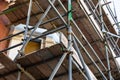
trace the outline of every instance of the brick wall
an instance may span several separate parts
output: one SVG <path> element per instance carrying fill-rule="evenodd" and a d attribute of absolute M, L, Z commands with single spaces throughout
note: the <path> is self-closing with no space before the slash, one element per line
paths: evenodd
<path fill-rule="evenodd" d="M 9 29 L 5 26 L 8 25 L 10 23 L 9 19 L 4 15 L 0 15 L 0 40 L 6 37 L 7 36 L 8 36 Z M 12 2 L 13 3 L 9 2 L 9 0 L 0 0 L 0 13 L 8 8 L 10 8 L 8 7 L 14 3 Z M 1 42 L 0 43 L 0 50 L 1 50 L 5 49 L 8 45 L 8 41 L 3 41 Z"/>
<path fill-rule="evenodd" d="M 5 38 L 8 34 L 9 30 L 5 25 L 1 19 L 0 21 L 0 39 L 1 39 Z M 0 42 L 0 50 L 2 50 L 6 48 L 8 44 L 8 42 L 7 41 L 4 41 Z"/>

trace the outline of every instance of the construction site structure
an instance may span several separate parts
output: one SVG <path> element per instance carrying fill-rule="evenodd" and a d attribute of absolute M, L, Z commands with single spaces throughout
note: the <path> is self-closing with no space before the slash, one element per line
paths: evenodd
<path fill-rule="evenodd" d="M 0 80 L 120 80 L 120 59 L 119 61 L 120 54 L 120 28 L 119 23 L 114 13 L 108 5 L 112 3 L 105 0 L 16 0 L 18 1 L 12 0 L 0 0 L 0 7 Z"/>

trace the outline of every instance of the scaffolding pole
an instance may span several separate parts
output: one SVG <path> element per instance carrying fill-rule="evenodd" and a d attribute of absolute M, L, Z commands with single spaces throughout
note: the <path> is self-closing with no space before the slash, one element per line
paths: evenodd
<path fill-rule="evenodd" d="M 71 25 L 72 13 L 72 4 L 71 0 L 68 0 L 68 51 L 70 52 L 69 55 L 69 66 L 68 67 L 69 71 L 69 75 L 68 79 L 71 80 L 72 80 L 72 49 L 71 51 L 72 45 L 72 29 Z"/>
<path fill-rule="evenodd" d="M 111 73 L 110 64 L 109 57 L 108 48 L 106 42 L 105 43 L 105 50 L 107 62 L 108 72 L 109 80 L 113 80 Z"/>
<path fill-rule="evenodd" d="M 17 66 L 21 71 L 22 72 L 32 80 L 36 80 L 32 75 L 23 68 L 22 68 L 20 64 L 17 64 Z M 20 78 L 20 75 L 19 76 Z"/>
<path fill-rule="evenodd" d="M 32 7 L 32 0 L 30 0 L 28 11 L 26 24 L 25 30 L 24 34 L 23 45 L 26 43 L 27 37 L 29 26 L 30 18 Z M 24 48 L 20 48 L 22 49 L 19 51 L 24 52 Z M 22 52 L 20 55 L 24 55 Z"/>
<path fill-rule="evenodd" d="M 64 53 L 59 61 L 52 72 L 48 80 L 53 80 L 54 77 L 60 67 L 67 55 L 67 53 Z"/>
<path fill-rule="evenodd" d="M 80 51 L 74 38 L 73 37 L 73 41 L 75 45 L 75 48 L 77 52 L 79 58 L 81 62 L 87 76 L 88 80 L 93 80 L 88 69 L 86 64 Z"/>
<path fill-rule="evenodd" d="M 18 75 L 17 80 L 20 80 L 21 78 L 21 71 L 18 71 Z"/>
<path fill-rule="evenodd" d="M 87 76 L 86 76 L 82 70 L 80 69 L 79 65 L 76 61 L 72 59 L 72 61 L 76 67 L 77 67 L 80 72 L 84 77 L 86 80 L 88 80 Z"/>

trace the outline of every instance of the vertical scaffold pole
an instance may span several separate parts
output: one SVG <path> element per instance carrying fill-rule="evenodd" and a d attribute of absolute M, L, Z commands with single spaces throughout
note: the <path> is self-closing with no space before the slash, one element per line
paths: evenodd
<path fill-rule="evenodd" d="M 32 7 L 32 0 L 30 0 L 29 7 L 27 15 L 27 19 L 26 24 L 24 35 L 23 45 L 25 44 L 27 39 L 28 30 L 29 26 L 28 28 L 29 24 L 30 18 Z M 25 47 L 22 47 L 20 51 L 21 53 L 22 51 L 21 55 L 25 55 L 23 54 L 24 48 Z"/>
<path fill-rule="evenodd" d="M 110 65 L 109 56 L 107 43 L 105 41 L 105 49 L 106 57 L 107 61 L 108 71 L 109 80 L 113 80 L 110 69 Z"/>
<path fill-rule="evenodd" d="M 68 65 L 69 69 L 69 75 L 68 79 L 71 80 L 72 80 L 72 54 L 71 50 L 72 46 L 72 27 L 70 26 L 71 24 L 70 25 L 72 18 L 72 4 L 71 0 L 68 0 L 68 51 L 70 51 L 69 58 L 69 67 Z"/>
<path fill-rule="evenodd" d="M 99 5 L 100 17 L 101 25 L 101 29 L 102 31 L 105 30 L 104 24 L 103 23 L 103 19 L 102 14 L 103 16 L 102 11 L 101 4 L 101 0 L 99 0 Z"/>

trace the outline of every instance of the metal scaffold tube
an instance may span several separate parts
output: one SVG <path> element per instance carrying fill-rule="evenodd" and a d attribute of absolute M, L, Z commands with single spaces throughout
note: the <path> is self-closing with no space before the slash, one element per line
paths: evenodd
<path fill-rule="evenodd" d="M 102 15 L 103 15 L 101 6 L 100 2 L 101 4 L 101 0 L 99 0 L 99 5 L 100 17 L 101 24 L 102 30 L 105 29 L 104 26 L 103 22 L 103 18 Z"/>
<path fill-rule="evenodd" d="M 24 37 L 24 41 L 27 41 L 25 39 L 27 39 L 27 35 L 29 27 L 30 18 L 32 7 L 32 0 L 30 0 L 29 8 L 28 11 L 26 24 L 25 30 Z M 24 45 L 24 42 L 23 43 Z"/>
<path fill-rule="evenodd" d="M 18 75 L 17 80 L 20 80 L 21 78 L 21 71 L 18 71 Z"/>
<path fill-rule="evenodd" d="M 54 77 L 60 67 L 64 60 L 67 55 L 67 53 L 64 53 L 59 61 L 52 72 L 48 80 L 53 80 Z"/>
<path fill-rule="evenodd" d="M 85 66 L 87 66 L 80 51 L 74 38 L 73 39 L 73 40 L 75 47 L 76 50 L 79 58 L 82 64 L 83 68 L 85 71 L 86 75 L 88 79 L 89 80 L 93 80 L 87 67 Z"/>
<path fill-rule="evenodd" d="M 32 75 L 23 68 L 22 68 L 20 64 L 17 64 L 17 66 L 21 71 L 22 72 L 27 76 L 28 76 L 30 80 L 36 80 Z M 20 76 L 20 75 L 19 74 L 19 76 Z"/>
<path fill-rule="evenodd" d="M 84 76 L 85 80 L 88 80 L 87 76 L 86 76 L 82 70 L 80 69 L 79 65 L 76 61 L 72 59 L 73 64 L 77 67 L 81 74 Z"/>
<path fill-rule="evenodd" d="M 110 63 L 109 58 L 108 48 L 106 42 L 105 43 L 105 50 L 107 62 L 108 70 L 109 80 L 114 80 L 112 77 L 111 73 L 110 69 L 111 71 L 110 67 Z"/>
<path fill-rule="evenodd" d="M 29 27 L 27 26 L 29 26 L 30 18 L 32 7 L 32 0 L 30 0 L 28 11 L 26 24 L 26 27 L 24 27 L 25 29 L 23 42 L 23 45 L 26 44 L 27 36 Z M 23 49 L 22 47 L 20 51 L 23 52 L 24 52 L 24 46 Z M 22 53 L 20 53 L 20 55 L 25 55 Z"/>
<path fill-rule="evenodd" d="M 62 21 L 63 21 L 65 25 L 67 25 L 66 21 L 64 19 L 58 11 L 51 1 L 52 0 L 48 0 L 49 3 L 58 15 Z"/>
<path fill-rule="evenodd" d="M 71 0 L 68 0 L 68 27 L 67 25 L 68 29 L 68 51 L 70 52 L 69 55 L 69 67 L 68 65 L 69 73 L 69 78 L 67 79 L 72 80 L 72 50 L 71 52 L 72 44 L 72 29 L 71 24 L 72 14 L 71 10 L 72 12 L 72 5 Z"/>
<path fill-rule="evenodd" d="M 73 54 L 69 53 L 69 69 L 68 67 L 69 71 L 69 78 L 67 79 L 72 80 L 72 55 Z"/>
<path fill-rule="evenodd" d="M 116 59 L 117 57 L 112 56 L 113 59 L 115 63 L 117 70 L 118 71 L 120 72 L 120 69 L 119 64 L 118 64 Z M 107 40 L 106 39 L 106 43 L 108 47 L 108 52 L 112 54 L 110 55 L 114 55 L 112 53 L 114 52 L 111 50 L 111 46 L 109 45 Z"/>

